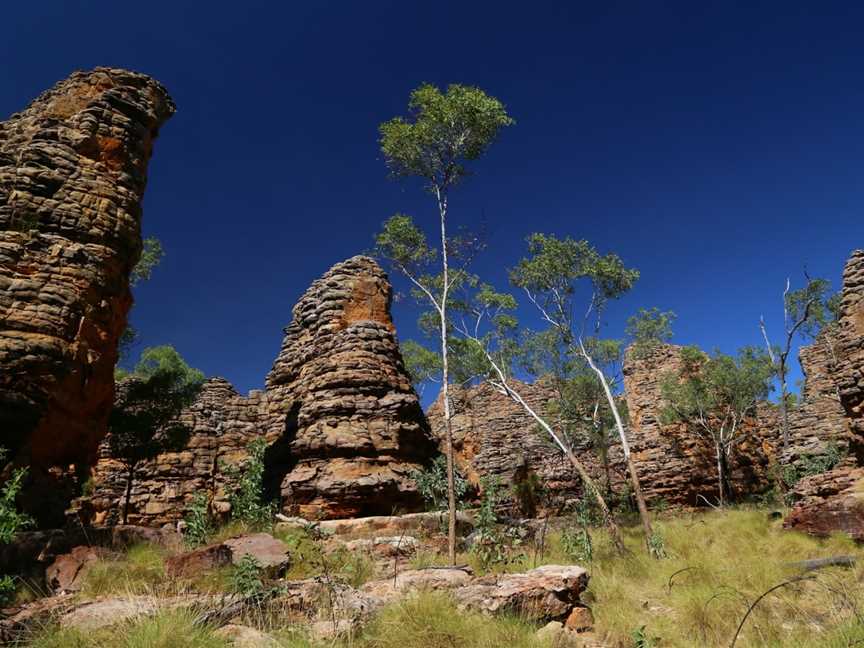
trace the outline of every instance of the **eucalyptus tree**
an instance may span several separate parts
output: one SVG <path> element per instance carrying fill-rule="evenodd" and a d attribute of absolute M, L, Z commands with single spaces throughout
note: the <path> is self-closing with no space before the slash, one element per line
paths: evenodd
<path fill-rule="evenodd" d="M 710 441 L 714 447 L 718 484 L 719 503 L 722 507 L 727 499 L 728 463 L 734 449 L 745 436 L 746 428 L 744 422 L 755 414 L 758 401 L 766 399 L 772 388 L 771 382 L 774 371 L 771 361 L 766 353 L 753 347 L 743 347 L 735 357 L 717 352 L 711 357 L 695 347 L 684 347 L 681 351 L 681 368 L 662 377 L 661 388 L 664 404 L 661 416 L 665 423 L 679 422 Z"/>
<path fill-rule="evenodd" d="M 114 407 L 110 415 L 108 441 L 113 456 L 123 463 L 126 473 L 126 486 L 123 500 L 122 523 L 127 523 L 130 500 L 136 470 L 140 463 L 168 450 L 181 447 L 190 430 L 177 418 L 183 409 L 192 403 L 205 379 L 203 373 L 189 366 L 173 347 L 166 345 L 145 349 L 132 372 L 119 371 L 119 382 Z"/>
<path fill-rule="evenodd" d="M 517 345 L 518 325 L 512 312 L 517 306 L 515 298 L 511 294 L 497 292 L 490 286 L 481 283 L 469 297 L 460 301 L 459 315 L 455 318 L 454 327 L 474 350 L 474 355 L 483 358 L 485 362 L 480 378 L 496 390 L 518 404 L 563 453 L 584 484 L 586 492 L 596 502 L 617 552 L 625 553 L 623 538 L 600 488 L 572 449 L 571 440 L 567 438 L 567 415 L 562 384 L 566 379 L 569 362 L 562 353 L 555 337 L 545 332 L 529 335 L 525 346 Z M 518 358 L 520 364 L 536 375 L 552 375 L 559 393 L 557 412 L 539 412 L 533 408 L 520 392 L 519 384 L 512 380 L 512 364 Z"/>
<path fill-rule="evenodd" d="M 451 276 L 448 232 L 448 221 L 451 191 L 469 174 L 468 164 L 480 158 L 497 137 L 502 128 L 514 123 L 501 102 L 475 87 L 456 84 L 450 85 L 445 92 L 430 84 L 424 84 L 411 93 L 408 106 L 410 113 L 408 117 L 396 117 L 379 125 L 380 147 L 392 176 L 396 178 L 419 178 L 428 192 L 434 197 L 440 231 L 440 279 L 437 292 L 431 283 L 409 273 L 412 264 L 430 259 L 422 257 L 429 252 L 428 248 L 414 248 L 411 241 L 402 239 L 386 229 L 379 238 L 379 247 L 394 255 L 388 257 L 429 301 L 438 315 L 440 336 L 442 386 L 445 424 L 449 513 L 448 536 L 448 552 L 451 563 L 455 563 L 456 508 L 452 443 L 451 407 L 449 397 L 448 319 L 447 310 L 449 293 L 457 279 Z M 392 230 L 399 223 L 390 220 Z"/>
<path fill-rule="evenodd" d="M 648 309 L 641 309 L 634 315 L 628 318 L 625 331 L 632 340 L 632 352 L 637 357 L 643 357 L 661 345 L 670 341 L 672 337 L 672 324 L 678 315 L 671 311 L 661 311 L 655 307 Z"/>
<path fill-rule="evenodd" d="M 831 324 L 836 318 L 839 307 L 839 293 L 829 297 L 830 283 L 823 279 L 812 279 L 808 278 L 808 282 L 803 288 L 791 291 L 791 283 L 788 277 L 782 297 L 783 305 L 783 323 L 782 344 L 775 346 L 771 344 L 764 318 L 760 318 L 760 327 L 765 343 L 767 352 L 779 383 L 781 392 L 779 402 L 781 417 L 783 452 L 785 456 L 789 446 L 789 396 L 787 379 L 788 371 L 788 360 L 796 335 L 806 339 L 814 339 L 824 327 Z"/>
<path fill-rule="evenodd" d="M 619 298 L 631 289 L 639 277 L 639 271 L 627 267 L 619 257 L 613 253 L 602 255 L 587 241 L 535 233 L 528 237 L 528 256 L 522 259 L 511 272 L 511 283 L 522 290 L 538 310 L 542 318 L 557 334 L 562 345 L 572 357 L 580 357 L 596 377 L 602 389 L 617 430 L 644 531 L 646 545 L 650 553 L 659 557 L 663 552 L 661 539 L 655 535 L 644 499 L 618 404 L 612 390 L 612 384 L 591 349 L 597 348 L 603 313 L 610 300 Z M 588 298 L 581 305 L 583 315 L 579 316 L 576 299 L 583 284 L 587 289 Z"/>
<path fill-rule="evenodd" d="M 129 279 L 130 287 L 134 288 L 143 281 L 149 280 L 153 271 L 159 264 L 164 256 L 164 251 L 159 238 L 149 237 L 143 240 L 141 254 L 138 261 L 131 271 Z M 127 321 L 126 327 L 123 331 L 118 342 L 118 354 L 121 361 L 125 361 L 130 354 L 133 347 L 139 339 L 139 333 L 132 324 Z"/>

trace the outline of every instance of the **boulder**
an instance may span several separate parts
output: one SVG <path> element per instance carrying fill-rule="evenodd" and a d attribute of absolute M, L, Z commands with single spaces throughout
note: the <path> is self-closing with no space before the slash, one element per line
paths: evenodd
<path fill-rule="evenodd" d="M 377 605 L 383 605 L 399 598 L 406 593 L 421 591 L 429 591 L 452 590 L 465 586 L 472 582 L 472 577 L 470 569 L 451 568 L 428 568 L 417 570 L 409 570 L 401 572 L 394 578 L 388 578 L 369 582 L 360 587 L 360 592 L 368 597 Z"/>
<path fill-rule="evenodd" d="M 593 614 L 589 608 L 585 607 L 574 607 L 571 611 L 566 620 L 564 625 L 569 629 L 579 632 L 587 631 L 592 629 L 594 624 Z"/>
<path fill-rule="evenodd" d="M 522 618 L 535 622 L 547 622 L 551 620 L 565 620 L 574 608 L 580 605 L 580 596 L 587 586 L 588 574 L 583 568 L 576 566 L 565 566 L 547 565 L 519 574 L 493 575 L 475 579 L 469 584 L 454 590 L 454 597 L 461 607 L 493 614 L 517 614 Z"/>
<path fill-rule="evenodd" d="M 167 558 L 165 562 L 165 573 L 172 578 L 193 576 L 203 572 L 232 564 L 232 550 L 224 544 L 220 543 L 207 546 Z"/>
<path fill-rule="evenodd" d="M 59 625 L 64 628 L 73 628 L 86 631 L 95 630 L 133 619 L 137 617 L 151 615 L 160 608 L 161 603 L 157 598 L 142 596 L 129 596 L 125 597 L 114 597 L 84 602 L 59 618 Z"/>
<path fill-rule="evenodd" d="M 415 554 L 421 543 L 414 536 L 380 536 L 369 539 L 360 539 L 347 542 L 343 545 L 349 551 L 379 558 L 386 558 L 407 557 Z"/>
<path fill-rule="evenodd" d="M 395 536 L 403 532 L 419 532 L 423 531 L 433 533 L 440 532 L 442 528 L 446 528 L 447 520 L 447 512 L 423 512 L 394 516 L 374 516 L 344 519 L 324 520 L 316 524 L 316 528 L 324 535 L 350 536 L 385 535 Z M 465 512 L 457 511 L 457 535 L 467 535 L 474 529 L 474 523 L 473 518 Z"/>
<path fill-rule="evenodd" d="M 813 535 L 823 537 L 839 532 L 846 533 L 856 541 L 864 543 L 864 468 L 851 469 L 842 468 L 802 479 L 793 490 L 791 494 L 797 501 L 784 522 L 784 528 L 798 530 Z"/>
<path fill-rule="evenodd" d="M 135 545 L 144 543 L 159 546 L 172 551 L 180 550 L 183 545 L 183 539 L 180 533 L 172 529 L 161 528 L 157 529 L 134 525 L 122 525 L 111 526 L 112 546 L 119 549 L 131 547 Z"/>
<path fill-rule="evenodd" d="M 117 555 L 98 547 L 76 546 L 69 553 L 58 556 L 46 570 L 45 575 L 46 584 L 54 593 L 65 592 L 74 592 L 80 590 L 84 576 L 89 566 L 109 556 Z"/>
<path fill-rule="evenodd" d="M 226 540 L 222 545 L 229 550 L 231 563 L 235 565 L 239 564 L 245 555 L 252 556 L 261 567 L 268 573 L 274 576 L 278 575 L 287 570 L 291 562 L 290 551 L 288 545 L 266 533 L 256 533 L 237 537 Z"/>

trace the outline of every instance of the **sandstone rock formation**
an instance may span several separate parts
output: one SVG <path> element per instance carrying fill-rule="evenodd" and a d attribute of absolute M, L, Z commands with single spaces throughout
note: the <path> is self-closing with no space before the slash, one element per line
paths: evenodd
<path fill-rule="evenodd" d="M 267 390 L 240 396 L 226 380 L 216 377 L 206 382 L 195 403 L 179 417 L 192 432 L 182 451 L 166 452 L 137 467 L 130 499 L 129 523 L 156 526 L 177 522 L 184 516 L 195 493 L 208 492 L 215 512 L 227 514 L 230 507 L 228 496 L 235 485 L 233 471 L 247 459 L 249 442 L 263 437 L 269 445 L 265 458 L 268 495 L 281 499 L 283 510 L 313 519 L 383 514 L 423 508 L 410 473 L 430 460 L 435 449 L 418 402 L 403 365 L 390 316 L 391 287 L 383 270 L 369 257 L 355 257 L 337 265 L 314 283 L 296 305 L 281 351 L 267 380 Z M 95 525 L 118 522 L 128 476 L 123 464 L 112 457 L 108 438 L 100 446 L 100 457 L 92 475 L 93 493 L 78 500 L 75 512 L 79 520 Z"/>
<path fill-rule="evenodd" d="M 859 465 L 864 466 L 864 250 L 854 250 L 844 269 L 841 314 L 838 322 L 837 343 L 834 350 L 835 364 L 835 379 L 841 403 L 849 420 L 853 434 L 851 448 L 857 459 Z"/>
<path fill-rule="evenodd" d="M 131 301 L 127 278 L 140 253 L 141 201 L 146 184 L 147 166 L 159 128 L 175 110 L 164 88 L 149 77 L 119 69 L 101 68 L 74 74 L 37 98 L 23 111 L 0 123 L 0 443 L 11 451 L 16 463 L 31 466 L 31 479 L 46 479 L 48 468 L 91 460 L 103 432 L 113 398 L 113 371 L 117 356 L 117 345 Z M 44 491 L 34 496 L 40 505 L 29 507 L 40 519 L 57 517 Z"/>
<path fill-rule="evenodd" d="M 183 450 L 162 453 L 152 460 L 144 462 L 135 469 L 128 518 L 129 523 L 154 526 L 177 522 L 182 519 L 195 494 L 202 491 L 210 493 L 214 510 L 224 513 L 228 510 L 228 496 L 235 483 L 228 466 L 238 467 L 248 456 L 247 445 L 255 438 L 264 434 L 261 424 L 264 398 L 262 392 L 253 392 L 247 397 L 240 396 L 227 381 L 221 378 L 212 378 L 206 382 L 193 405 L 181 414 L 180 419 L 192 433 Z M 99 448 L 99 459 L 92 472 L 92 493 L 78 500 L 73 515 L 86 524 L 116 524 L 120 519 L 128 476 L 123 464 L 111 456 L 110 439 L 106 437 Z"/>
<path fill-rule="evenodd" d="M 822 334 L 822 343 L 830 349 L 825 366 L 825 392 L 834 406 L 838 403 L 845 417 L 835 427 L 849 453 L 847 460 L 833 471 L 803 479 L 793 490 L 792 496 L 798 500 L 784 523 L 784 527 L 802 530 L 817 535 L 826 535 L 835 531 L 846 532 L 860 542 L 864 542 L 864 250 L 855 250 L 844 268 L 840 316 L 837 323 Z"/>
<path fill-rule="evenodd" d="M 797 465 L 807 458 L 824 454 L 833 443 L 841 453 L 848 452 L 854 443 L 851 423 L 841 403 L 834 366 L 838 343 L 836 330 L 830 329 L 822 332 L 811 344 L 800 348 L 799 361 L 805 377 L 798 404 L 789 414 L 789 432 L 790 446 L 783 458 L 783 463 Z M 776 424 L 780 425 L 779 417 Z"/>
<path fill-rule="evenodd" d="M 660 422 L 663 403 L 661 384 L 664 376 L 680 368 L 680 346 L 665 344 L 637 357 L 629 348 L 623 366 L 625 392 L 630 421 L 629 436 L 632 452 L 646 500 L 656 502 L 662 500 L 671 505 L 688 506 L 704 505 L 703 497 L 714 503 L 718 496 L 717 474 L 712 443 L 680 425 L 666 425 Z M 759 406 L 756 418 L 748 423 L 749 429 L 743 434 L 729 465 L 729 479 L 734 496 L 745 496 L 763 492 L 772 486 L 768 470 L 777 440 L 776 409 L 767 405 Z"/>
<path fill-rule="evenodd" d="M 864 468 L 841 468 L 802 479 L 795 487 L 793 494 L 798 500 L 784 522 L 784 527 L 800 530 L 816 536 L 826 536 L 836 532 L 844 532 L 859 542 L 864 543 Z"/>
<path fill-rule="evenodd" d="M 487 476 L 498 479 L 505 502 L 512 505 L 516 514 L 533 516 L 539 511 L 550 513 L 563 510 L 575 503 L 582 495 L 581 481 L 559 449 L 545 435 L 521 406 L 488 385 L 466 387 L 451 387 L 452 413 L 451 423 L 456 464 L 472 485 L 479 486 L 481 477 Z M 612 484 L 620 483 L 621 474 L 610 469 L 608 475 L 585 437 L 574 449 L 594 477 L 603 485 L 609 477 Z M 552 388 L 542 382 L 527 384 L 514 381 L 516 389 L 535 411 L 544 412 L 553 395 Z M 440 398 L 426 412 L 430 425 L 443 452 L 445 433 L 442 402 Z"/>
<path fill-rule="evenodd" d="M 269 432 L 280 436 L 290 460 L 290 468 L 282 483 L 283 510 L 309 518 L 323 517 L 336 518 L 388 514 L 396 510 L 417 510 L 423 506 L 410 473 L 429 461 L 434 450 L 420 405 L 403 365 L 390 315 L 391 287 L 385 273 L 372 258 L 357 256 L 338 264 L 313 283 L 293 309 L 293 321 L 288 325 L 280 353 L 267 379 L 267 400 L 271 415 Z"/>

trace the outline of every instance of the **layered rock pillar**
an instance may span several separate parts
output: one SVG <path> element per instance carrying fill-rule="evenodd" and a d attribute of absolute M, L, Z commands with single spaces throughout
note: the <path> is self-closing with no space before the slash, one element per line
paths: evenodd
<path fill-rule="evenodd" d="M 435 450 L 418 399 L 403 364 L 390 314 L 392 288 L 385 273 L 371 257 L 356 256 L 336 265 L 312 284 L 293 309 L 293 322 L 284 330 L 286 334 L 279 354 L 265 384 L 271 416 L 269 433 L 281 436 L 289 466 L 281 487 L 283 510 L 309 517 L 338 518 L 417 510 L 424 506 L 410 474 L 429 461 Z"/>
<path fill-rule="evenodd" d="M 0 441 L 19 465 L 30 465 L 33 480 L 54 466 L 85 463 L 92 458 L 102 435 L 113 398 L 113 371 L 117 356 L 117 346 L 132 301 L 127 279 L 141 252 L 141 202 L 146 184 L 148 163 L 159 128 L 174 112 L 174 104 L 161 84 L 144 75 L 109 67 L 74 74 L 34 100 L 26 109 L 0 124 Z M 40 515 L 47 508 L 43 501 L 35 512 Z"/>

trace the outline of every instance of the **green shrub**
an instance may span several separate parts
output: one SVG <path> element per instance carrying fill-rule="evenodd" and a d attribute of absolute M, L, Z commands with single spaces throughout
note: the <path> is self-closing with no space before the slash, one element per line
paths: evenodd
<path fill-rule="evenodd" d="M 187 543 L 192 547 L 200 546 L 207 543 L 214 532 L 214 527 L 209 512 L 209 499 L 206 492 L 199 492 L 195 494 L 184 518 L 185 525 L 184 536 Z"/>
<path fill-rule="evenodd" d="M 801 457 L 797 463 L 784 466 L 782 472 L 782 478 L 786 488 L 793 488 L 802 478 L 823 473 L 833 469 L 846 457 L 847 451 L 841 448 L 834 442 L 831 442 L 826 445 L 824 452 L 805 455 Z"/>
<path fill-rule="evenodd" d="M 446 461 L 446 457 L 442 455 L 437 457 L 427 469 L 413 471 L 412 476 L 416 483 L 418 491 L 427 503 L 427 507 L 433 511 L 448 510 L 448 495 Z M 457 507 L 464 499 L 469 490 L 470 486 L 468 482 L 454 465 L 454 482 Z"/>
<path fill-rule="evenodd" d="M 515 550 L 522 544 L 516 528 L 500 529 L 498 522 L 497 507 L 501 499 L 499 479 L 487 476 L 480 479 L 482 495 L 480 506 L 475 518 L 475 540 L 470 550 L 476 556 L 482 569 L 487 569 L 493 565 L 514 562 L 523 556 Z"/>
<path fill-rule="evenodd" d="M 232 519 L 254 526 L 270 527 L 275 511 L 275 503 L 264 501 L 264 486 L 266 442 L 262 437 L 251 442 L 249 446 L 249 456 L 240 469 L 233 467 L 226 468 L 226 472 L 237 484 L 229 498 Z"/>
<path fill-rule="evenodd" d="M 19 512 L 16 503 L 16 499 L 21 489 L 23 480 L 26 475 L 26 468 L 14 469 L 10 478 L 5 482 L 0 490 L 0 544 L 9 544 L 13 540 L 16 532 L 33 524 L 33 520 L 27 515 Z M 0 605 L 9 604 L 14 597 L 17 589 L 16 580 L 11 576 L 5 575 L 0 578 Z M 5 462 L 7 452 L 4 448 L 0 448 L 0 466 Z"/>
<path fill-rule="evenodd" d="M 252 554 L 245 554 L 235 566 L 231 578 L 231 587 L 232 591 L 244 597 L 261 597 L 265 591 L 265 586 L 262 578 L 263 568 L 257 559 Z"/>
<path fill-rule="evenodd" d="M 568 557 L 577 562 L 589 562 L 593 560 L 594 551 L 590 533 L 587 527 L 582 526 L 574 529 L 565 529 L 561 534 L 561 547 L 563 551 Z"/>

